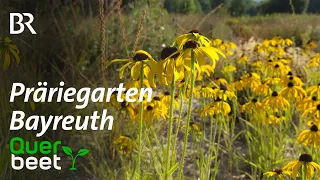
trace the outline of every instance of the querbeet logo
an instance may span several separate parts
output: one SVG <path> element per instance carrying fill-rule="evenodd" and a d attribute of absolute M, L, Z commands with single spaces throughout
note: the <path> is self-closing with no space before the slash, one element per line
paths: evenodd
<path fill-rule="evenodd" d="M 25 168 L 29 170 L 34 170 L 38 168 L 43 170 L 47 170 L 52 169 L 61 170 L 61 166 L 60 160 L 62 159 L 58 155 L 59 150 L 63 149 L 62 150 L 66 155 L 71 157 L 72 163 L 72 167 L 68 170 L 78 170 L 75 168 L 75 164 L 77 157 L 86 155 L 91 151 L 87 149 L 81 149 L 76 152 L 75 157 L 71 148 L 67 146 L 61 146 L 61 141 L 49 142 L 51 141 L 40 141 L 42 142 L 35 141 L 31 142 L 27 141 L 20 137 L 15 137 L 10 140 L 11 164 L 13 169 L 18 170 Z"/>

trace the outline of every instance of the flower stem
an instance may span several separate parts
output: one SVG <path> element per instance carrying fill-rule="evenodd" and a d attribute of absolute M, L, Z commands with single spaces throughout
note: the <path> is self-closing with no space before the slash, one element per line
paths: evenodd
<path fill-rule="evenodd" d="M 176 158 L 176 143 L 178 138 L 178 134 L 180 129 L 181 120 L 183 108 L 184 101 L 185 95 L 187 88 L 187 87 L 189 80 L 189 76 L 185 81 L 185 82 L 182 92 L 180 94 L 180 103 L 178 121 L 176 127 L 175 136 L 174 134 L 173 143 L 173 147 L 172 154 L 173 152 L 172 162 L 170 163 L 175 164 Z"/>
<path fill-rule="evenodd" d="M 168 136 L 167 143 L 166 161 L 165 172 L 165 180 L 167 180 L 169 177 L 168 172 L 169 174 L 170 162 L 170 152 L 171 140 L 173 124 L 173 115 L 174 107 L 175 87 L 175 79 L 174 74 L 173 72 L 173 76 L 171 84 L 170 95 L 170 101 L 169 118 Z M 174 73 L 174 70 L 173 71 Z"/>
<path fill-rule="evenodd" d="M 138 151 L 138 161 L 137 170 L 139 176 L 141 172 L 141 170 L 140 172 L 141 166 L 141 158 L 142 144 L 143 122 L 143 101 L 141 101 L 140 104 L 140 109 L 139 126 L 139 138 L 138 142 L 139 140 Z M 142 88 L 144 84 L 143 83 L 144 78 L 143 69 L 144 63 L 142 62 L 141 70 L 140 75 L 140 88 Z"/>
<path fill-rule="evenodd" d="M 195 59 L 194 52 L 195 51 L 191 50 L 191 73 L 190 90 L 188 106 L 187 119 L 186 125 L 185 128 L 185 132 L 183 150 L 181 160 L 180 168 L 178 178 L 178 180 L 181 180 L 183 171 L 184 163 L 186 152 L 187 145 L 188 141 L 189 129 L 189 125 L 191 118 L 192 103 L 193 97 L 193 91 L 195 79 Z"/>
<path fill-rule="evenodd" d="M 307 172 L 308 174 L 307 170 L 307 166 L 305 162 L 304 161 L 303 168 L 304 172 L 303 173 L 303 178 L 304 176 L 303 180 L 307 180 Z"/>

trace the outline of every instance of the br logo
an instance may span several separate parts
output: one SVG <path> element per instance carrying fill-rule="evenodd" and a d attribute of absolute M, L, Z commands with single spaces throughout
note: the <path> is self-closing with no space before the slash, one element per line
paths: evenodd
<path fill-rule="evenodd" d="M 10 34 L 22 34 L 20 33 L 24 32 L 25 26 L 27 27 L 32 34 L 37 34 L 36 32 L 31 25 L 34 19 L 33 15 L 30 13 L 10 13 Z M 19 29 L 15 29 L 15 24 L 19 26 Z M 29 19 L 25 22 L 22 21 L 25 19 L 25 18 L 26 17 Z"/>

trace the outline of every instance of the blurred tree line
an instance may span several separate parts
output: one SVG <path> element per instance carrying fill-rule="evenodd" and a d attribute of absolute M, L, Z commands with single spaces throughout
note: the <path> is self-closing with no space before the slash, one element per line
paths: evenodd
<path fill-rule="evenodd" d="M 164 6 L 169 12 L 182 13 L 207 13 L 209 12 L 223 2 L 224 7 L 230 15 L 234 16 L 249 15 L 259 15 L 275 13 L 292 13 L 293 10 L 290 4 L 290 0 L 164 0 Z M 295 13 L 320 13 L 320 0 L 292 0 L 293 5 Z"/>

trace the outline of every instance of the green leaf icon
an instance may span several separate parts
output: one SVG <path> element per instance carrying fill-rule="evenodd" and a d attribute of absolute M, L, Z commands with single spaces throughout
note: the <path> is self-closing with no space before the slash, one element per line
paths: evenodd
<path fill-rule="evenodd" d="M 72 160 L 72 167 L 68 170 L 74 171 L 78 169 L 76 168 L 75 167 L 75 162 L 77 157 L 80 156 L 84 156 L 90 152 L 90 150 L 86 149 L 82 149 L 78 150 L 77 155 L 74 157 L 72 154 L 72 149 L 70 147 L 66 146 L 62 146 L 62 149 L 66 155 L 71 156 Z"/>
<path fill-rule="evenodd" d="M 70 147 L 66 146 L 62 146 L 62 149 L 66 155 L 71 156 L 72 156 L 72 149 Z"/>
<path fill-rule="evenodd" d="M 77 156 L 84 156 L 90 152 L 90 150 L 86 149 L 81 149 L 77 152 Z"/>

